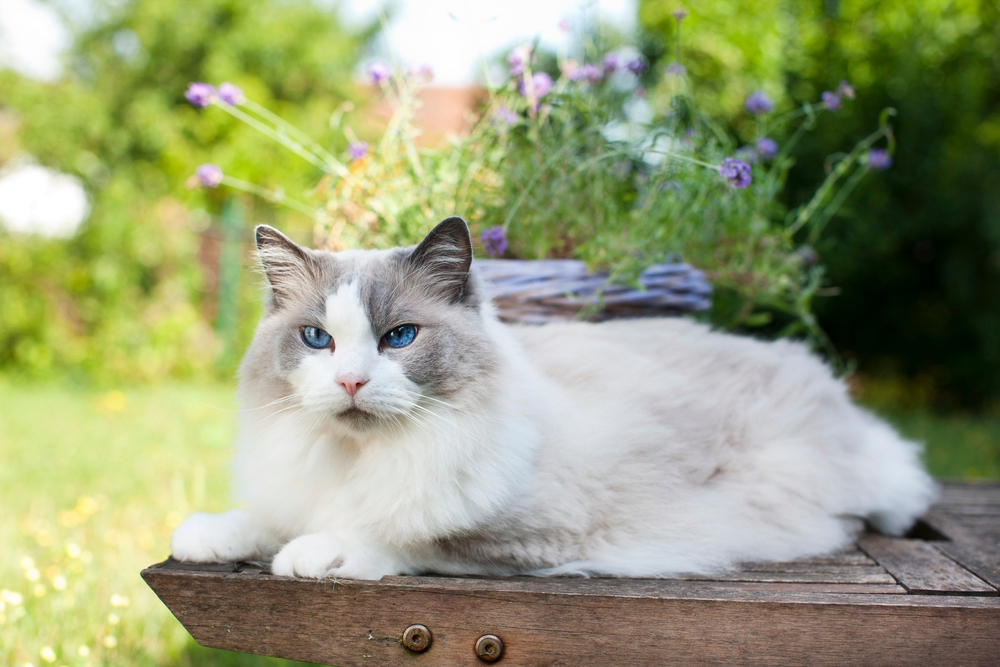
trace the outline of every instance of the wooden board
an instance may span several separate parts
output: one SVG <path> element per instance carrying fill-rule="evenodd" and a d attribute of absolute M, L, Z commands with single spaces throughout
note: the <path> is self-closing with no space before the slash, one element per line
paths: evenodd
<path fill-rule="evenodd" d="M 598 578 L 385 577 L 379 582 L 315 581 L 272 576 L 266 563 L 184 564 L 169 560 L 144 570 L 143 577 L 199 643 L 208 646 L 338 665 L 482 665 L 473 648 L 483 634 L 496 634 L 506 646 L 498 665 L 873 665 L 997 665 L 1000 650 L 1000 546 L 990 536 L 1000 533 L 1000 517 L 988 509 L 1000 505 L 1000 485 L 948 485 L 943 486 L 942 498 L 908 539 L 865 534 L 854 549 L 789 563 L 751 563 L 736 571 L 711 578 L 687 577 L 665 580 Z M 426 653 L 412 653 L 401 644 L 403 630 L 416 623 L 429 627 L 433 639 Z"/>
<path fill-rule="evenodd" d="M 910 593 L 916 594 L 967 595 L 997 595 L 997 590 L 937 549 L 930 543 L 919 540 L 898 539 L 866 533 L 859 541 L 859 547 L 879 563 Z"/>

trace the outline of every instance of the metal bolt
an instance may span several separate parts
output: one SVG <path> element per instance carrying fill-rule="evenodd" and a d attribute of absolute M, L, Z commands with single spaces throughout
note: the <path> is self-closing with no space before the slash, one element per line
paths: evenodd
<path fill-rule="evenodd" d="M 406 648 L 415 652 L 420 652 L 424 651 L 430 646 L 432 639 L 431 632 L 426 626 L 419 624 L 415 624 L 407 627 L 403 634 L 403 643 Z"/>
<path fill-rule="evenodd" d="M 480 637 L 477 641 L 475 646 L 475 650 L 478 657 L 485 662 L 491 663 L 499 660 L 503 653 L 504 648 L 502 640 L 494 634 L 487 634 Z"/>

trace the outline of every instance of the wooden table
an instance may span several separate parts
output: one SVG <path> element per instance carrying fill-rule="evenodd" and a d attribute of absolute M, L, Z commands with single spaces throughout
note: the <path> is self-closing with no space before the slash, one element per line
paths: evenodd
<path fill-rule="evenodd" d="M 753 564 L 721 577 L 660 580 L 623 579 L 386 577 L 377 582 L 303 580 L 274 576 L 258 564 L 191 565 L 169 560 L 142 571 L 142 576 L 200 645 L 337 665 L 484 665 L 475 652 L 476 641 L 486 633 L 500 637 L 504 649 L 498 665 L 938 665 L 1000 665 L 1000 484 L 946 484 L 940 500 L 905 540 L 866 533 L 852 549 L 833 555 L 786 563 Z M 431 647 L 420 653 L 404 648 L 401 635 L 414 623 L 430 629 Z"/>

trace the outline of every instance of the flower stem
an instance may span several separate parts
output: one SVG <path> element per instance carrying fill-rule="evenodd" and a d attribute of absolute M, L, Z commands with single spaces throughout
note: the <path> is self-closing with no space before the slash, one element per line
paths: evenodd
<path fill-rule="evenodd" d="M 801 209 L 795 220 L 788 229 L 789 235 L 793 235 L 807 223 L 829 194 L 838 180 L 849 172 L 851 168 L 855 166 L 862 152 L 868 149 L 888 131 L 888 125 L 884 125 L 856 144 L 855 148 L 842 160 L 838 162 L 836 166 L 830 173 L 818 189 L 806 206 Z M 814 235 L 810 233 L 810 239 Z M 826 223 L 827 217 L 822 224 Z M 834 212 L 830 212 L 831 217 Z"/>
<path fill-rule="evenodd" d="M 303 203 L 288 197 L 278 190 L 269 190 L 256 184 L 240 179 L 229 176 L 224 176 L 220 184 L 249 193 L 271 202 L 283 205 L 291 209 L 304 214 L 315 220 L 317 216 L 317 210 Z"/>
<path fill-rule="evenodd" d="M 296 140 L 303 144 L 308 146 L 313 152 L 330 164 L 338 164 L 339 160 L 327 151 L 314 140 L 305 133 L 289 123 L 263 106 L 256 103 L 248 99 L 244 103 L 245 106 L 277 127 L 283 129 Z"/>

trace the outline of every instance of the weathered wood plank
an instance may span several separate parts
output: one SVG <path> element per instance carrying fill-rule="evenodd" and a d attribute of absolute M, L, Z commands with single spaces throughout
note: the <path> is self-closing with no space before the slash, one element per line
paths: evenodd
<path fill-rule="evenodd" d="M 910 594 L 931 595 L 976 595 L 997 596 L 997 590 L 924 541 L 901 539 L 865 533 L 858 541 L 859 547 L 886 569 Z"/>
<path fill-rule="evenodd" d="M 677 577 L 686 580 L 703 580 L 753 582 L 804 582 L 858 584 L 893 584 L 897 581 L 881 566 L 837 566 L 805 565 L 798 568 L 791 566 L 777 570 L 747 570 L 723 573 L 710 576 L 692 575 Z"/>
<path fill-rule="evenodd" d="M 700 582 L 634 580 L 470 579 L 434 577 L 388 577 L 380 582 L 344 582 L 297 580 L 265 574 L 181 571 L 169 565 L 147 569 L 142 575 L 197 640 L 204 645 L 339 665 L 481 665 L 472 649 L 481 634 L 496 633 L 505 643 L 502 665 L 619 665 L 623 666 L 740 664 L 745 665 L 922 665 L 948 662 L 949 666 L 992 665 L 1000 649 L 1000 600 L 992 598 L 801 593 L 779 591 L 714 590 Z M 411 654 L 400 643 L 404 628 L 418 622 L 431 629 L 433 643 L 425 653 Z"/>
<path fill-rule="evenodd" d="M 828 555 L 811 557 L 789 562 L 775 562 L 749 563 L 743 566 L 744 569 L 778 568 L 773 571 L 780 571 L 779 569 L 786 566 L 819 565 L 844 566 L 859 565 L 876 565 L 875 561 L 866 554 L 853 546 L 850 550 Z"/>
<path fill-rule="evenodd" d="M 1000 484 L 992 482 L 967 482 L 965 483 L 948 483 L 942 484 L 939 497 L 936 504 L 942 506 L 953 504 L 992 505 L 1000 505 Z"/>
<path fill-rule="evenodd" d="M 1000 591 L 1000 547 L 995 545 L 952 542 L 937 542 L 933 546 Z"/>
<path fill-rule="evenodd" d="M 921 520 L 948 539 L 953 541 L 967 543 L 980 543 L 981 537 L 959 517 L 944 512 L 934 507 L 923 515 Z"/>
<path fill-rule="evenodd" d="M 987 504 L 954 503 L 952 504 L 941 504 L 937 506 L 941 511 L 961 517 L 964 516 L 979 516 L 996 517 L 1000 520 L 1000 504 L 991 505 Z"/>

